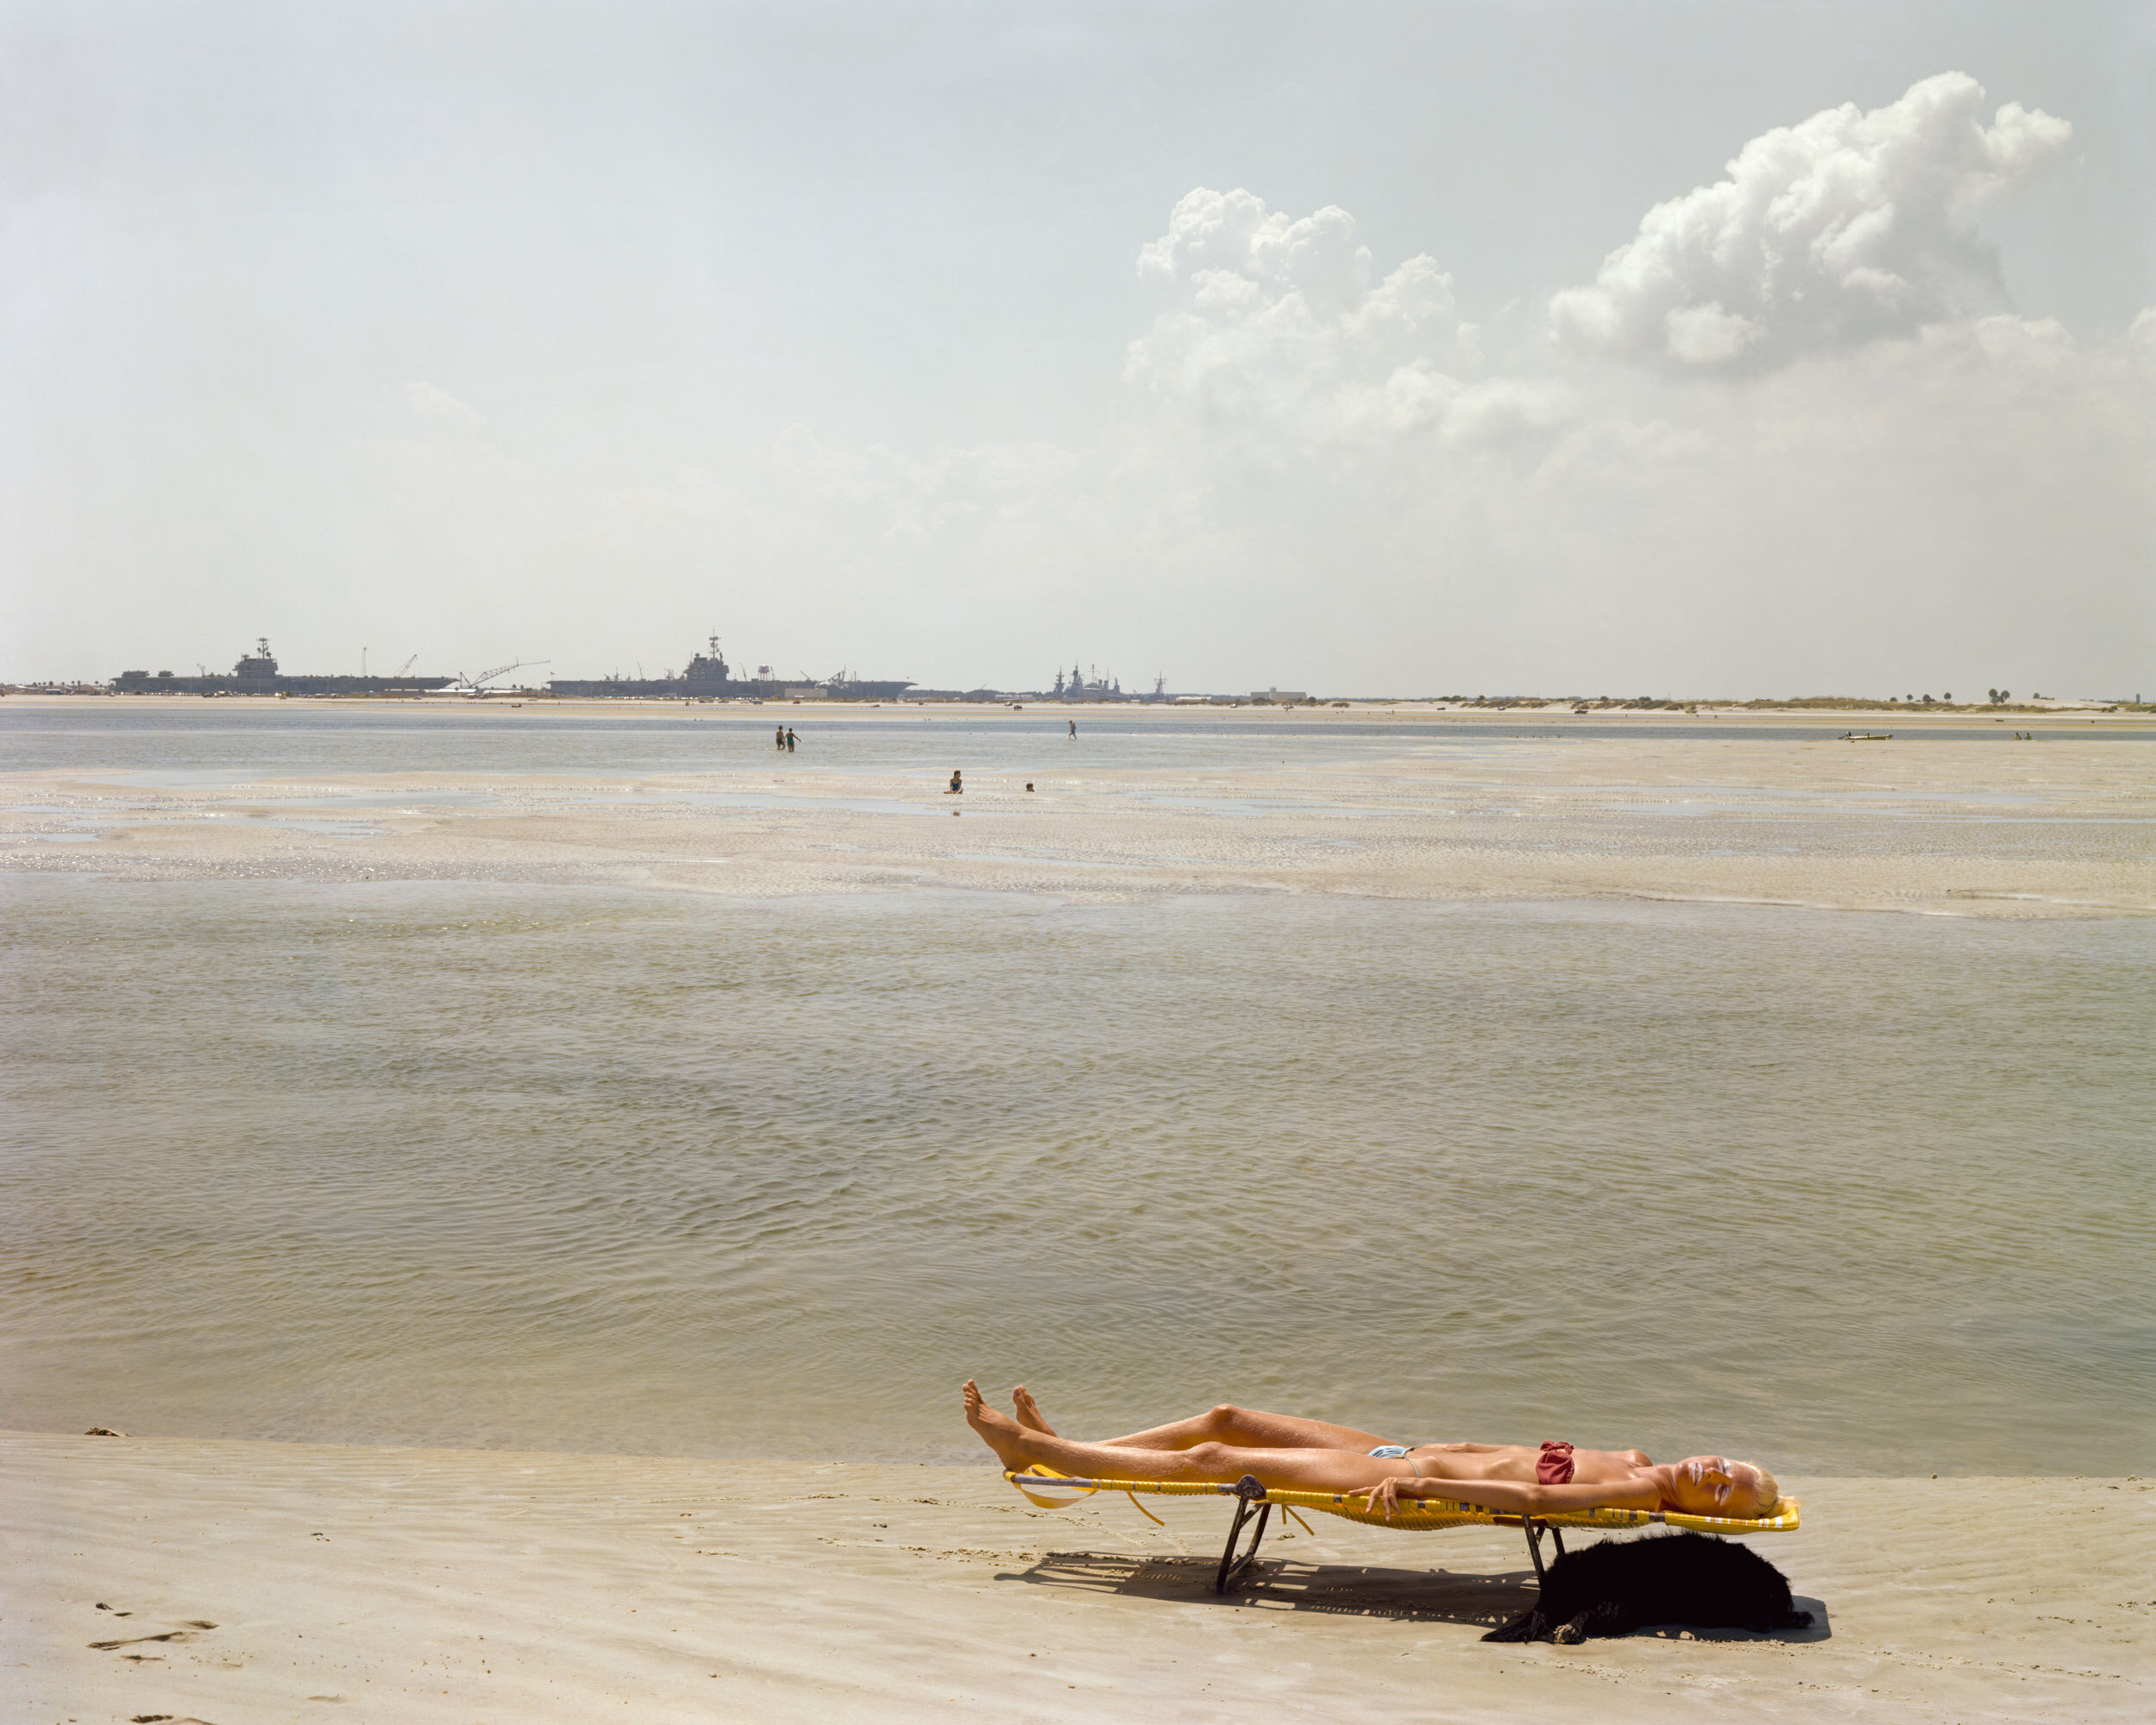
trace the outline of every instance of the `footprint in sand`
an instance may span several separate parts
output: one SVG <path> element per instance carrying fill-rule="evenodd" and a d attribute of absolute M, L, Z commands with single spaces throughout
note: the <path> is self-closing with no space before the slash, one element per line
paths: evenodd
<path fill-rule="evenodd" d="M 147 1643 L 160 1643 L 189 1642 L 198 1638 L 196 1632 L 214 1630 L 218 1625 L 205 1620 L 190 1620 L 180 1629 L 137 1637 L 95 1641 L 86 1645 L 93 1650 L 111 1651 L 123 1647 Z M 143 1656 L 129 1655 L 134 1659 Z"/>

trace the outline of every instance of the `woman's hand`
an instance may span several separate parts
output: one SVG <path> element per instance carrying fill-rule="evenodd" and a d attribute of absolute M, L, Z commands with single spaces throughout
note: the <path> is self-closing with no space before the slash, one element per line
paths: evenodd
<path fill-rule="evenodd" d="M 1370 1512 L 1375 1514 L 1381 1510 L 1386 1520 L 1392 1519 L 1401 1501 L 1401 1488 L 1412 1482 L 1403 1476 L 1391 1476 L 1373 1486 L 1349 1495 L 1367 1495 Z"/>

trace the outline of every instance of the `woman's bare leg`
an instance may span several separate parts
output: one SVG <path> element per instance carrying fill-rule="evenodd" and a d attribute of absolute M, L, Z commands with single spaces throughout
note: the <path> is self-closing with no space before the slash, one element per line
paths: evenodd
<path fill-rule="evenodd" d="M 1323 1421 L 1223 1404 L 1191 1419 L 1102 1441 L 1111 1447 L 1165 1451 L 1183 1450 L 1209 1442 L 1244 1448 L 1275 1450 L 1293 1449 L 1350 1450 L 1364 1452 L 1391 1440 L 1377 1434 Z"/>
<path fill-rule="evenodd" d="M 1012 1395 L 1015 1412 L 1019 1424 L 1029 1429 L 1053 1436 L 1057 1435 L 1043 1416 L 1034 1399 L 1024 1385 L 1013 1388 Z"/>
<path fill-rule="evenodd" d="M 1207 1439 L 1171 1450 L 1079 1444 L 1026 1427 L 984 1403 L 977 1387 L 969 1380 L 964 1395 L 968 1422 L 1012 1471 L 1037 1463 L 1076 1477 L 1230 1483 L 1248 1472 L 1269 1487 L 1336 1491 L 1363 1489 L 1387 1477 L 1412 1471 L 1405 1462 L 1375 1458 L 1355 1450 L 1295 1445 L 1277 1449 L 1253 1448 Z"/>
<path fill-rule="evenodd" d="M 1108 1446 L 1175 1451 L 1209 1441 L 1247 1448 L 1280 1449 L 1302 1448 L 1367 1450 L 1390 1441 L 1376 1434 L 1321 1421 L 1220 1404 L 1203 1414 L 1135 1433 L 1099 1440 Z M 1041 1413 L 1031 1393 L 1021 1385 L 1011 1392 L 1019 1425 L 1051 1436 L 1058 1435 Z"/>

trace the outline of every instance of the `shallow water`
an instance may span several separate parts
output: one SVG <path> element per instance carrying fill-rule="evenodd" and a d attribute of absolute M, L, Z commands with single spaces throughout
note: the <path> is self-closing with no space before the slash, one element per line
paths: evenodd
<path fill-rule="evenodd" d="M 465 702 L 428 708 L 271 701 L 147 707 L 84 702 L 80 706 L 0 707 L 0 762 L 15 770 L 90 769 L 126 771 L 141 783 L 175 787 L 241 784 L 267 772 L 515 772 L 575 775 L 716 771 L 772 761 L 789 772 L 1034 772 L 1095 765 L 1245 768 L 1267 764 L 1267 743 L 1284 745 L 1279 764 L 1317 765 L 1441 755 L 1455 759 L 1501 757 L 1509 746 L 1639 738 L 1643 726 L 1604 721 L 1384 720 L 1231 710 L 1226 713 L 1078 711 L 1077 739 L 1067 735 L 1068 708 L 992 714 L 888 708 L 826 721 L 813 708 L 682 708 L 638 718 Z M 1648 734 L 1673 740 L 1792 741 L 1840 748 L 1836 733 L 1820 725 L 1770 725 L 1656 721 Z M 2027 721 L 2063 738 L 2144 743 L 2156 740 L 2156 728 Z M 2015 746 L 1999 727 L 1975 723 L 1910 728 L 1897 742 L 1977 740 Z M 770 740 L 781 724 L 797 729 L 801 748 L 781 757 Z"/>
<path fill-rule="evenodd" d="M 47 1429 L 864 1457 L 977 1454 L 957 1420 L 958 1381 L 1029 1382 L 1067 1430 L 1095 1436 L 1227 1398 L 1352 1420 L 1397 1437 L 1573 1441 L 1752 1453 L 1788 1470 L 2147 1473 L 2156 1464 L 2154 922 L 2008 923 L 1702 906 L 1417 904 L 1250 896 L 1102 908 L 948 893 L 773 903 L 562 887 L 176 883 L 16 877 L 3 886 L 4 1338 L 0 1424 Z"/>

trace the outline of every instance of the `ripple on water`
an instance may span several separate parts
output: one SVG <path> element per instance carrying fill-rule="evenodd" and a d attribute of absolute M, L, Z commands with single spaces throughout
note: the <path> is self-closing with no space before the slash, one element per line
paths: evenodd
<path fill-rule="evenodd" d="M 1546 1437 L 1757 1451 L 1795 1468 L 2123 1471 L 2156 1463 L 2146 1149 L 2156 1116 L 2147 999 L 2156 927 L 2132 922 L 1977 923 L 1694 906 L 1403 904 L 1259 897 L 1079 910 L 966 895 L 774 903 L 533 889 L 127 885 L 35 879 L 8 889 L 8 1339 L 0 1424 L 718 1453 L 940 1454 L 954 1445 L 957 1380 L 1029 1381 L 1081 1432 L 1135 1424 L 1224 1397 L 1297 1407 L 1407 1437 Z"/>

